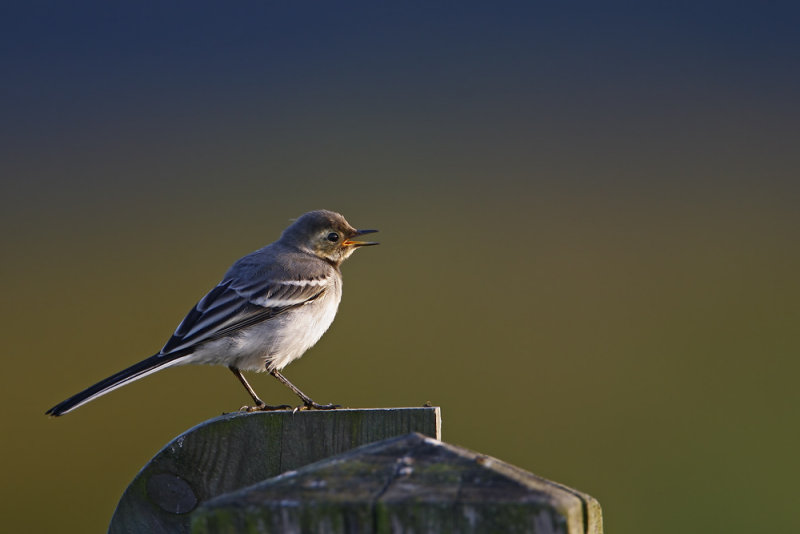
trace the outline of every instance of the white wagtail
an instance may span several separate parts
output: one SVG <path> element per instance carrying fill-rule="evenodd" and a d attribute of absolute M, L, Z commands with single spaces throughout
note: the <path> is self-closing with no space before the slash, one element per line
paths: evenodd
<path fill-rule="evenodd" d="M 256 405 L 248 410 L 290 409 L 289 405 L 271 406 L 264 404 L 240 371 L 267 371 L 299 396 L 305 408 L 332 409 L 339 406 L 317 404 L 284 377 L 280 371 L 315 344 L 332 323 L 342 296 L 340 264 L 359 247 L 378 244 L 353 239 L 377 230 L 356 230 L 338 213 L 320 210 L 304 214 L 284 231 L 279 240 L 236 261 L 219 284 L 200 300 L 189 312 L 160 352 L 105 379 L 49 409 L 46 414 L 60 416 L 98 397 L 145 376 L 170 366 L 188 364 L 218 364 L 227 366 L 245 387 Z"/>

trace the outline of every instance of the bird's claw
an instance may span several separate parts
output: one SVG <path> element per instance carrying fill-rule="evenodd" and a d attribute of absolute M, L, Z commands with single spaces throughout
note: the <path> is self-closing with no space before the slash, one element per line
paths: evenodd
<path fill-rule="evenodd" d="M 322 405 L 312 401 L 297 407 L 294 411 L 301 410 L 332 410 L 337 409 L 343 406 L 336 404 L 332 404 Z"/>
<path fill-rule="evenodd" d="M 259 404 L 254 406 L 242 406 L 239 411 L 242 412 L 272 411 L 286 410 L 293 408 L 289 405 L 276 405 L 276 406 L 264 404 Z"/>

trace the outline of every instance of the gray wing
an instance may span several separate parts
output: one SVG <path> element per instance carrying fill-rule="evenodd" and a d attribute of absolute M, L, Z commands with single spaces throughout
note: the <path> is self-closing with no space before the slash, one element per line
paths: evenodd
<path fill-rule="evenodd" d="M 330 281 L 329 276 L 319 275 L 298 280 L 265 279 L 246 282 L 234 279 L 225 279 L 205 296 L 192 308 L 162 349 L 161 354 L 181 352 L 189 353 L 199 344 L 207 341 L 221 338 L 251 325 L 268 320 L 289 310 L 303 305 L 320 297 Z"/>

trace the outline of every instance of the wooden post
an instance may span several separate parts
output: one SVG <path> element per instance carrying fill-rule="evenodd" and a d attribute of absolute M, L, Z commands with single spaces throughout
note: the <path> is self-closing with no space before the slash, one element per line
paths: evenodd
<path fill-rule="evenodd" d="M 197 534 L 224 533 L 376 533 L 475 533 L 602 534 L 601 506 L 592 497 L 546 480 L 496 459 L 417 434 L 410 434 L 365 446 L 205 502 L 192 515 L 192 533 Z"/>
<path fill-rule="evenodd" d="M 137 475 L 125 491 L 116 509 L 109 528 L 109 533 L 173 533 L 190 532 L 190 512 L 209 499 L 368 443 L 416 431 L 434 438 L 440 438 L 441 426 L 439 407 L 416 408 L 366 409 L 353 410 L 237 413 L 221 416 L 196 426 L 173 440 L 157 454 Z"/>
<path fill-rule="evenodd" d="M 122 495 L 108 531 L 112 533 L 267 533 L 413 533 L 464 532 L 602 534 L 601 505 L 592 497 L 544 479 L 496 459 L 441 442 L 441 415 L 438 407 L 409 408 L 320 411 L 235 413 L 212 419 L 175 438 L 142 469 Z"/>

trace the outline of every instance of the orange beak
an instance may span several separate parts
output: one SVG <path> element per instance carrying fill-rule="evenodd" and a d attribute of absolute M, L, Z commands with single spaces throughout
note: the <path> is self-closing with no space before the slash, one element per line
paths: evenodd
<path fill-rule="evenodd" d="M 350 239 L 346 239 L 343 243 L 344 246 L 352 246 L 356 247 L 377 245 L 380 243 L 374 242 L 358 241 Z M 365 234 L 374 233 L 379 230 L 369 229 L 371 230 L 357 230 L 355 234 L 352 237 L 360 236 Z"/>

